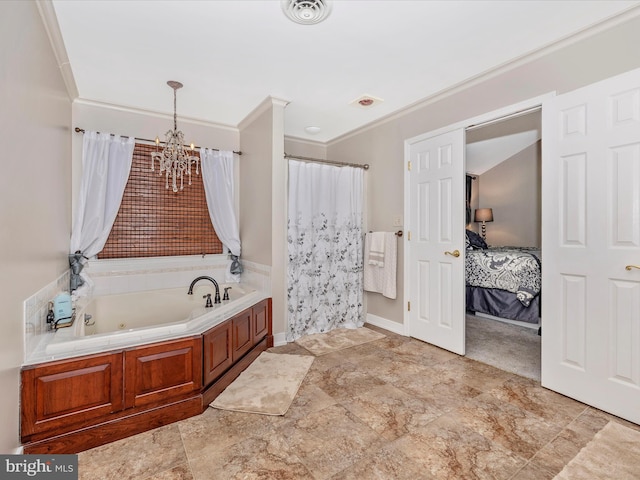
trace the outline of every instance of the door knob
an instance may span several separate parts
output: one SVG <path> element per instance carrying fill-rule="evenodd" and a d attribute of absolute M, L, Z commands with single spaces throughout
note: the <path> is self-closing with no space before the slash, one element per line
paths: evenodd
<path fill-rule="evenodd" d="M 458 256 L 459 258 L 460 254 L 459 249 L 458 251 L 457 249 L 452 252 L 446 251 L 445 252 L 446 255 L 450 255 L 457 258 Z"/>
<path fill-rule="evenodd" d="M 632 270 L 632 268 L 639 269 L 640 269 L 640 266 L 634 265 L 628 265 L 624 268 L 628 271 Z"/>

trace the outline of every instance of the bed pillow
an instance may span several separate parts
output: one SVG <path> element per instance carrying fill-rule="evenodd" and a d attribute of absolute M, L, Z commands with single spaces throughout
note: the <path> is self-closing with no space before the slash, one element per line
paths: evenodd
<path fill-rule="evenodd" d="M 466 230 L 466 236 L 470 245 L 474 249 L 487 249 L 488 247 L 484 239 L 477 233 L 470 230 Z"/>

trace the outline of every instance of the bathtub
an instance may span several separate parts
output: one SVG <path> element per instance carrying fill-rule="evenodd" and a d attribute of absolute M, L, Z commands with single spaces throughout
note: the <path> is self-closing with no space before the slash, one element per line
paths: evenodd
<path fill-rule="evenodd" d="M 44 351 L 45 355 L 72 356 L 79 354 L 96 353 L 119 347 L 123 347 L 199 334 L 231 317 L 235 314 L 267 297 L 265 294 L 243 284 L 220 285 L 220 294 L 222 298 L 225 287 L 230 287 L 228 300 L 209 308 L 205 307 L 206 299 L 202 297 L 211 294 L 212 302 L 215 297 L 215 290 L 212 284 L 202 280 L 194 288 L 193 295 L 187 295 L 187 287 L 102 296 L 79 301 L 76 307 L 76 319 L 73 326 L 59 329 L 46 344 Z"/>

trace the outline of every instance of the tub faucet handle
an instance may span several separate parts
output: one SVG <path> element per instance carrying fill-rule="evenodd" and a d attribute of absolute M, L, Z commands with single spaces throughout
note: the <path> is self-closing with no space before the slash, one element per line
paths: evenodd
<path fill-rule="evenodd" d="M 203 298 L 206 298 L 206 303 L 205 308 L 213 307 L 213 305 L 211 299 L 211 294 L 209 293 L 205 295 L 203 295 Z"/>
<path fill-rule="evenodd" d="M 226 287 L 224 288 L 223 301 L 228 301 L 229 299 L 229 295 L 228 290 L 232 289 L 232 287 Z"/>

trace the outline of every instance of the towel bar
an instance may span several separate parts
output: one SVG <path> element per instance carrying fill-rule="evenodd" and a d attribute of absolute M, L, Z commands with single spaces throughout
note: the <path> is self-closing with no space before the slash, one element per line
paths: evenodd
<path fill-rule="evenodd" d="M 401 230 L 399 230 L 393 234 L 397 235 L 395 236 L 402 237 L 403 235 L 403 231 Z M 373 233 L 374 232 L 370 230 L 369 233 Z"/>

